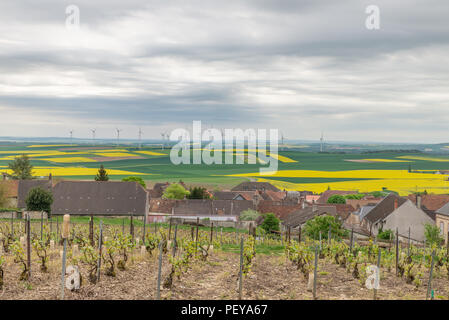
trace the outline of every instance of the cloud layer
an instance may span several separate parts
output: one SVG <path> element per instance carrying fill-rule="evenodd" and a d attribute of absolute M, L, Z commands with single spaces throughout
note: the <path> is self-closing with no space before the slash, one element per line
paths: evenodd
<path fill-rule="evenodd" d="M 202 120 L 205 126 L 224 128 L 279 128 L 289 139 L 318 139 L 323 130 L 328 139 L 355 141 L 359 140 L 401 142 L 447 142 L 446 134 L 449 121 L 449 30 L 447 20 L 449 2 L 444 0 L 370 1 L 351 0 L 345 1 L 244 0 L 212 1 L 187 0 L 141 1 L 79 1 L 69 3 L 53 0 L 22 0 L 0 3 L 0 113 L 3 118 L 0 136 L 67 136 L 70 127 L 78 137 L 89 137 L 91 127 L 98 128 L 98 137 L 114 137 L 114 127 L 122 127 L 124 138 L 136 138 L 139 125 L 143 128 L 146 138 L 159 137 L 160 132 L 191 125 L 193 120 Z M 367 30 L 365 8 L 372 3 L 380 8 L 380 30 Z M 80 10 L 80 28 L 76 30 L 66 28 L 66 6 L 76 4 Z"/>

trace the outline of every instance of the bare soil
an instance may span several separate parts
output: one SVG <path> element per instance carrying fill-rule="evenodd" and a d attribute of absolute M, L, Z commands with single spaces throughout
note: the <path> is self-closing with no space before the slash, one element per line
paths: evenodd
<path fill-rule="evenodd" d="M 207 261 L 195 261 L 187 272 L 183 273 L 180 279 L 174 278 L 172 289 L 164 289 L 161 284 L 161 298 L 169 300 L 190 299 L 238 299 L 238 285 L 239 255 L 218 251 L 211 253 Z M 117 277 L 109 277 L 102 272 L 100 281 L 96 285 L 89 283 L 86 265 L 79 264 L 82 277 L 81 290 L 74 292 L 65 289 L 65 299 L 74 300 L 99 299 L 113 300 L 118 299 L 155 299 L 157 279 L 157 258 L 155 252 L 151 257 L 148 253 L 142 256 L 136 249 L 124 272 L 117 270 Z M 256 257 L 250 272 L 243 280 L 243 299 L 309 300 L 313 299 L 312 292 L 307 290 L 307 282 L 299 271 L 284 256 L 259 254 Z M 60 247 L 52 253 L 48 274 L 39 271 L 39 260 L 33 258 L 31 279 L 27 282 L 19 281 L 20 266 L 9 259 L 5 269 L 5 284 L 0 296 L 0 300 L 13 299 L 59 299 L 61 279 Z M 317 298 L 326 300 L 373 299 L 373 290 L 366 289 L 343 268 L 322 259 L 319 263 L 317 282 Z M 424 275 L 422 284 L 418 289 L 412 284 L 406 284 L 405 280 L 395 276 L 394 271 L 382 270 L 378 299 L 426 299 L 428 275 Z M 449 281 L 442 270 L 434 272 L 436 277 L 433 281 L 433 287 L 435 291 L 435 299 L 447 299 L 449 295 Z M 170 265 L 164 256 L 162 272 L 162 281 L 168 276 Z"/>

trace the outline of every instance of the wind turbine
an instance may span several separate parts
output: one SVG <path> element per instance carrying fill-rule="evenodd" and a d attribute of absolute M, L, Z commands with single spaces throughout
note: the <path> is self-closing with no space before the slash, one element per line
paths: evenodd
<path fill-rule="evenodd" d="M 162 150 L 164 150 L 165 144 L 165 134 L 163 131 L 161 134 L 163 144 L 162 142 Z"/>
<path fill-rule="evenodd" d="M 320 152 L 323 152 L 323 147 L 324 139 L 323 132 L 321 132 L 320 145 Z"/>
<path fill-rule="evenodd" d="M 70 144 L 72 147 L 73 137 L 73 130 L 70 130 Z"/>
<path fill-rule="evenodd" d="M 120 132 L 124 130 L 116 128 L 117 136 L 117 148 L 119 146 Z"/>
<path fill-rule="evenodd" d="M 90 129 L 92 133 L 92 137 L 93 143 L 94 145 L 95 143 L 96 129 Z"/>
<path fill-rule="evenodd" d="M 142 133 L 143 133 L 141 129 L 141 127 L 139 127 L 139 149 L 141 149 L 141 143 Z"/>

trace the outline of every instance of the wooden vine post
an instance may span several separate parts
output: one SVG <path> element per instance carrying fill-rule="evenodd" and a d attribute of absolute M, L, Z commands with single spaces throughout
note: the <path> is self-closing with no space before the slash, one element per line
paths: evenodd
<path fill-rule="evenodd" d="M 162 254 L 163 242 L 162 240 L 159 244 L 159 250 L 158 267 L 157 286 L 156 296 L 156 300 L 160 300 L 160 290 L 161 278 L 162 260 Z"/>
<path fill-rule="evenodd" d="M 94 240 L 94 218 L 92 214 L 91 214 L 90 218 L 89 227 L 89 237 L 90 243 L 92 247 L 95 245 Z"/>
<path fill-rule="evenodd" d="M 395 238 L 396 242 L 396 276 L 400 275 L 399 274 L 399 267 L 398 269 L 399 261 L 399 240 L 398 227 L 396 230 L 396 240 Z"/>
<path fill-rule="evenodd" d="M 99 238 L 98 242 L 99 248 L 99 257 L 97 263 L 97 275 L 96 280 L 98 284 L 100 277 L 101 261 L 103 241 L 103 225 L 102 220 L 100 220 L 99 229 Z"/>
<path fill-rule="evenodd" d="M 168 236 L 168 240 L 171 240 L 171 234 L 172 224 L 172 220 L 170 216 L 169 223 L 169 229 Z"/>
<path fill-rule="evenodd" d="M 353 242 L 354 230 L 355 229 L 351 228 L 350 243 L 350 250 L 352 253 Z"/>
<path fill-rule="evenodd" d="M 410 256 L 411 239 L 411 229 L 409 226 L 408 235 L 408 256 Z"/>
<path fill-rule="evenodd" d="M 241 237 L 240 248 L 240 262 L 239 281 L 239 300 L 242 300 L 242 292 L 243 274 L 243 255 L 244 245 L 244 241 L 243 237 Z"/>
<path fill-rule="evenodd" d="M 146 227 L 147 213 L 145 212 L 143 219 L 143 228 L 142 233 L 143 245 L 146 245 L 146 241 L 145 237 L 146 233 Z"/>
<path fill-rule="evenodd" d="M 30 216 L 28 212 L 26 219 L 27 230 L 26 234 L 27 250 L 27 261 L 28 275 L 30 278 L 31 274 L 31 246 L 30 223 Z"/>
<path fill-rule="evenodd" d="M 373 296 L 374 300 L 378 299 L 377 298 L 377 285 L 380 281 L 380 275 L 381 257 L 381 249 L 379 246 L 378 251 L 377 268 L 376 279 L 376 283 L 375 281 Z"/>
<path fill-rule="evenodd" d="M 41 217 L 40 232 L 40 239 L 42 242 L 43 236 L 43 211 L 41 211 Z"/>
<path fill-rule="evenodd" d="M 299 225 L 298 228 L 298 233 L 299 231 L 298 236 L 298 243 L 302 242 L 301 241 L 301 234 L 302 230 L 301 229 L 301 225 Z"/>
<path fill-rule="evenodd" d="M 196 227 L 196 231 L 195 246 L 195 254 L 197 251 L 198 244 L 198 240 L 199 224 L 199 217 L 197 217 Z"/>
<path fill-rule="evenodd" d="M 449 258 L 449 230 L 447 234 L 446 247 L 446 254 Z"/>
<path fill-rule="evenodd" d="M 59 218 L 60 217 L 56 216 L 56 244 L 59 245 Z"/>
<path fill-rule="evenodd" d="M 313 299 L 317 299 L 316 290 L 317 273 L 318 263 L 318 246 L 316 246 L 315 249 L 314 271 L 313 288 Z"/>
<path fill-rule="evenodd" d="M 178 224 L 175 224 L 174 238 L 173 249 L 173 256 L 177 255 L 176 254 L 177 246 L 177 236 Z"/>
<path fill-rule="evenodd" d="M 210 243 L 214 242 L 213 241 L 213 222 L 211 222 L 210 237 Z"/>
<path fill-rule="evenodd" d="M 13 235 L 14 233 L 14 214 L 15 213 L 11 212 L 11 231 Z"/>
<path fill-rule="evenodd" d="M 130 227 L 130 232 L 132 239 L 133 244 L 134 242 L 134 230 L 133 219 L 133 215 L 131 212 Z"/>
<path fill-rule="evenodd" d="M 62 237 L 64 241 L 63 246 L 62 266 L 61 281 L 61 293 L 60 297 L 62 301 L 64 298 L 64 279 L 66 271 L 66 263 L 67 243 L 67 238 L 69 237 L 70 229 L 70 215 L 67 214 L 63 216 Z"/>
<path fill-rule="evenodd" d="M 432 288 L 432 281 L 433 273 L 435 258 L 435 250 L 433 250 L 431 258 L 431 266 L 429 278 L 427 290 L 426 299 L 427 301 L 429 298 L 429 296 L 430 294 L 433 299 Z"/>

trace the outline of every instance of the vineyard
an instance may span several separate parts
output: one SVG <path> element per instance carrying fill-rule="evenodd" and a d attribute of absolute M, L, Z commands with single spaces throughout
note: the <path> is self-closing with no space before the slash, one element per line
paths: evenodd
<path fill-rule="evenodd" d="M 438 246 L 418 247 L 408 243 L 391 243 L 386 246 L 370 241 L 358 241 L 333 237 L 329 239 L 315 240 L 303 236 L 295 239 L 282 235 L 255 234 L 251 231 L 222 229 L 214 226 L 204 227 L 182 225 L 156 224 L 146 225 L 139 221 L 131 221 L 112 223 L 72 223 L 65 239 L 61 219 L 35 220 L 4 219 L 0 221 L 0 299 L 65 299 L 69 300 L 90 299 L 287 299 L 449 299 L 449 257 L 447 248 Z M 375 266 L 380 268 L 377 287 Z M 66 264 L 63 282 L 62 275 L 64 256 Z M 64 255 L 64 241 L 67 249 Z M 61 292 L 62 282 L 65 289 Z"/>

